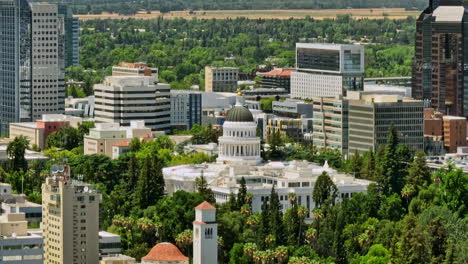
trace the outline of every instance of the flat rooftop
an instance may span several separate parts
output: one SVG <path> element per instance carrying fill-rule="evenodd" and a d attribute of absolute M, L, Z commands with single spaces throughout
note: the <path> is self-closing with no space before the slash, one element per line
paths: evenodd
<path fill-rule="evenodd" d="M 332 50 L 339 50 L 343 49 L 348 50 L 364 50 L 364 46 L 358 45 L 341 44 L 323 43 L 296 43 L 296 48 L 304 48 L 313 49 Z"/>
<path fill-rule="evenodd" d="M 439 6 L 433 13 L 434 18 L 435 16 L 435 22 L 449 23 L 452 22 L 462 22 L 464 13 L 464 7 L 462 6 Z"/>

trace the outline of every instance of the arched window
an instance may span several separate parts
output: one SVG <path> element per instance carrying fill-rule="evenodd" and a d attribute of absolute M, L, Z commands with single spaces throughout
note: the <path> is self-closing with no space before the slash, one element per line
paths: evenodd
<path fill-rule="evenodd" d="M 206 228 L 205 231 L 205 239 L 212 239 L 213 237 L 213 229 L 211 228 Z"/>

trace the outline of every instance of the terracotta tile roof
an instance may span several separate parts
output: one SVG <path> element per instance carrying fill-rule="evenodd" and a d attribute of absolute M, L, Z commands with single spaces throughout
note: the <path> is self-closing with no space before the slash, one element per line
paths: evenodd
<path fill-rule="evenodd" d="M 153 140 L 154 138 L 154 136 L 148 134 L 140 136 L 140 139 L 147 141 L 147 142 Z"/>
<path fill-rule="evenodd" d="M 275 77 L 290 77 L 292 72 L 296 72 L 296 70 L 292 69 L 288 69 L 276 68 L 272 70 L 272 71 L 264 73 L 259 73 L 258 75 L 262 76 Z"/>
<path fill-rule="evenodd" d="M 199 221 L 194 221 L 193 224 L 204 225 L 207 223 Z"/>
<path fill-rule="evenodd" d="M 127 147 L 129 146 L 129 142 L 127 141 L 119 141 L 121 142 L 114 143 L 113 146 L 122 147 Z"/>
<path fill-rule="evenodd" d="M 216 210 L 216 208 L 209 203 L 205 201 L 205 202 L 202 203 L 196 207 L 195 208 L 195 209 L 204 210 Z"/>
<path fill-rule="evenodd" d="M 142 258 L 142 260 L 147 261 L 157 261 L 174 262 L 185 261 L 189 259 L 188 257 L 184 256 L 178 248 L 174 245 L 170 243 L 159 243 L 151 249 L 151 250 L 146 256 Z"/>

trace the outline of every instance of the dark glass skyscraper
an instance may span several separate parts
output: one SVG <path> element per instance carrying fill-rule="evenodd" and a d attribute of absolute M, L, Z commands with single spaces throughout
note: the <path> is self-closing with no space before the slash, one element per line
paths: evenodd
<path fill-rule="evenodd" d="M 68 68 L 69 66 L 78 65 L 79 63 L 79 18 L 74 18 L 71 9 L 68 5 L 62 4 L 58 4 L 58 11 L 64 22 L 64 29 L 65 34 L 64 39 L 64 50 L 65 68 Z"/>
<path fill-rule="evenodd" d="M 27 0 L 2 0 L 0 3 L 0 135 L 8 134 L 8 126 L 9 122 L 27 121 L 31 119 L 31 74 L 32 70 L 31 57 L 32 48 L 31 45 L 31 9 Z"/>
<path fill-rule="evenodd" d="M 468 116 L 468 15 L 465 11 L 468 1 L 458 0 L 431 0 L 428 7 L 420 16 L 417 21 L 417 27 L 415 51 L 415 60 L 413 72 L 413 96 L 417 99 L 430 100 L 432 107 L 447 114 L 453 115 Z"/>

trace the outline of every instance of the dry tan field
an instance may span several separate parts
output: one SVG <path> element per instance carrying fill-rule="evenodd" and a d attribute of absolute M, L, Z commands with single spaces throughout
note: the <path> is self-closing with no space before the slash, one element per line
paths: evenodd
<path fill-rule="evenodd" d="M 309 16 L 315 19 L 319 19 L 334 18 L 338 15 L 349 14 L 356 19 L 381 19 L 385 17 L 392 19 L 403 19 L 409 16 L 415 17 L 421 12 L 417 11 L 407 11 L 402 8 L 381 8 L 377 9 L 339 9 L 317 10 L 221 10 L 195 11 L 191 13 L 188 11 L 174 11 L 169 13 L 163 14 L 157 11 L 153 11 L 150 15 L 143 11 L 138 13 L 135 15 L 128 16 L 116 14 L 111 14 L 105 13 L 97 15 L 74 15 L 81 20 L 102 19 L 126 19 L 130 18 L 141 19 L 152 19 L 161 16 L 169 19 L 178 18 L 193 19 L 191 18 L 206 19 L 224 19 L 241 17 L 251 19 L 288 19 L 292 18 L 297 19 L 302 19 Z"/>

